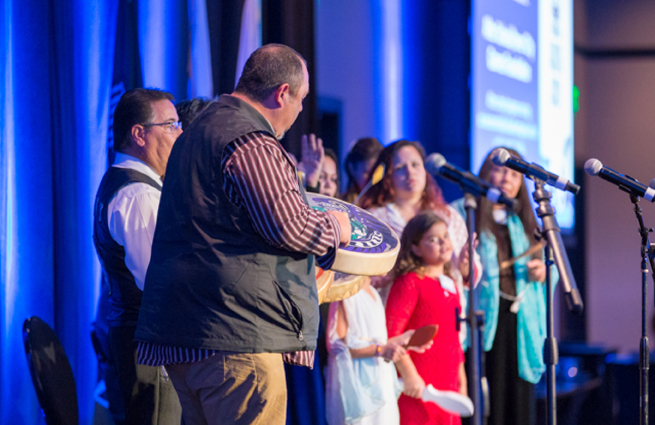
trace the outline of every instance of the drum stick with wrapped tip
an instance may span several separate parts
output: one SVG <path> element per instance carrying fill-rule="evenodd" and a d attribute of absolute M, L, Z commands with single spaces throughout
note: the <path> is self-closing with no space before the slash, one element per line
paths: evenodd
<path fill-rule="evenodd" d="M 370 180 L 369 181 L 356 198 L 353 204 L 357 205 L 360 199 L 369 189 L 380 181 L 381 181 L 385 174 L 385 164 L 379 164 L 374 171 Z"/>
<path fill-rule="evenodd" d="M 504 270 L 514 265 L 518 259 L 525 257 L 533 255 L 543 249 L 544 245 L 542 242 L 539 243 L 532 246 L 527 250 L 521 254 L 517 256 L 501 262 L 500 265 L 500 271 Z"/>

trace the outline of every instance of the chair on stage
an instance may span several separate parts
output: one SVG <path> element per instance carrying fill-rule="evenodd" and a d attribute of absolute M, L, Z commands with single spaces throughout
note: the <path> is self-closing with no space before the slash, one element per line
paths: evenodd
<path fill-rule="evenodd" d="M 77 425 L 79 420 L 78 415 L 78 406 L 75 381 L 71 367 L 60 340 L 50 326 L 38 317 L 34 316 L 25 320 L 23 327 L 23 340 L 29 369 L 46 424 L 69 425 Z"/>

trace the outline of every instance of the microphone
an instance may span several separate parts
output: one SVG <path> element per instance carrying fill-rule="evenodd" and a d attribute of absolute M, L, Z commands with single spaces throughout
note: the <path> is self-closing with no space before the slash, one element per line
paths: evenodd
<path fill-rule="evenodd" d="M 460 185 L 463 191 L 471 194 L 477 197 L 483 196 L 495 203 L 501 203 L 512 209 L 515 209 L 517 201 L 504 195 L 499 189 L 487 182 L 479 178 L 470 172 L 463 170 L 452 164 L 448 163 L 443 155 L 437 153 L 433 153 L 428 156 L 425 161 L 425 168 L 431 175 L 439 175 L 447 179 Z"/>
<path fill-rule="evenodd" d="M 529 163 L 517 157 L 513 156 L 505 149 L 498 149 L 493 155 L 491 159 L 494 164 L 498 166 L 505 166 L 526 175 L 531 178 L 536 178 L 544 181 L 548 184 L 562 190 L 572 192 L 575 196 L 579 191 L 581 187 L 573 183 L 546 170 L 538 164 L 533 163 Z"/>
<path fill-rule="evenodd" d="M 645 199 L 652 202 L 655 198 L 655 189 L 647 186 L 628 176 L 619 173 L 605 166 L 597 159 L 591 158 L 585 162 L 584 168 L 588 175 L 598 176 L 609 182 L 619 186 L 619 188 L 631 194 Z"/>

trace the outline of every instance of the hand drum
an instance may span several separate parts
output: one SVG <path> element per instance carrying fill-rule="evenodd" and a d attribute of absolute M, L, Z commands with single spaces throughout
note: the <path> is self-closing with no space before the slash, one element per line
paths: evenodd
<path fill-rule="evenodd" d="M 399 238 L 388 225 L 370 213 L 356 206 L 337 199 L 312 193 L 307 193 L 308 203 L 312 208 L 322 211 L 340 211 L 348 213 L 352 229 L 352 234 L 350 243 L 347 247 L 338 249 L 335 261 L 332 266 L 332 270 L 348 274 L 362 276 L 375 276 L 387 274 L 394 267 L 400 246 Z"/>

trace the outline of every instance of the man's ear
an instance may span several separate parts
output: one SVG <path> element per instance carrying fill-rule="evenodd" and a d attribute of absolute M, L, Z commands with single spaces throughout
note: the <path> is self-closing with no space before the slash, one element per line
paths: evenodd
<path fill-rule="evenodd" d="M 145 144 L 145 132 L 147 131 L 145 127 L 141 125 L 137 124 L 137 125 L 132 126 L 131 131 L 130 133 L 134 144 L 142 148 Z"/>
<path fill-rule="evenodd" d="M 281 107 L 286 103 L 289 101 L 290 92 L 289 91 L 289 85 L 288 83 L 284 83 L 278 87 L 274 93 L 274 97 L 276 104 L 280 107 Z"/>

